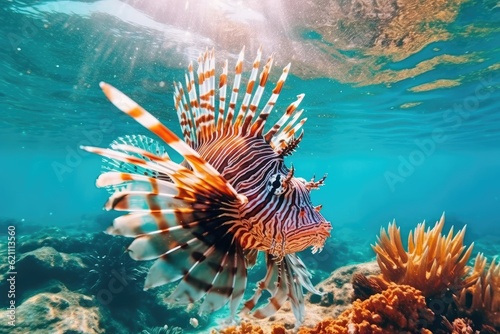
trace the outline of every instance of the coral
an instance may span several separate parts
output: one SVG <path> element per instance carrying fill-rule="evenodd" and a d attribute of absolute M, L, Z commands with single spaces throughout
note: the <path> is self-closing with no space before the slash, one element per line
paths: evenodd
<path fill-rule="evenodd" d="M 483 254 L 479 253 L 476 258 L 474 267 L 470 276 L 465 280 L 467 286 L 463 288 L 456 300 L 458 307 L 469 317 L 474 318 L 475 322 L 482 323 L 496 327 L 500 330 L 500 264 L 494 257 L 487 270 L 487 260 Z"/>
<path fill-rule="evenodd" d="M 474 331 L 472 327 L 472 321 L 469 319 L 467 319 L 458 318 L 453 321 L 451 330 L 452 334 L 474 334 Z"/>
<path fill-rule="evenodd" d="M 425 222 L 418 224 L 414 231 L 409 233 L 408 240 L 408 251 L 404 250 L 399 230 L 394 222 L 388 226 L 387 232 L 382 227 L 380 236 L 376 245 L 372 246 L 377 255 L 377 261 L 381 270 L 381 275 L 371 277 L 382 287 L 386 286 L 391 283 L 410 285 L 421 291 L 425 297 L 430 298 L 440 296 L 449 289 L 453 292 L 459 292 L 464 286 L 464 278 L 470 270 L 467 264 L 474 245 L 467 247 L 463 245 L 465 227 L 455 234 L 452 227 L 447 235 L 441 235 L 445 220 L 444 213 L 439 222 L 431 229 L 425 227 Z"/>
<path fill-rule="evenodd" d="M 376 280 L 370 279 L 361 273 L 357 272 L 353 274 L 351 281 L 353 289 L 353 300 L 359 299 L 364 300 L 377 293 L 381 293 L 384 289 L 378 284 Z"/>
<path fill-rule="evenodd" d="M 432 333 L 426 327 L 430 326 L 434 319 L 434 314 L 426 305 L 424 296 L 416 289 L 410 286 L 402 285 L 390 284 L 386 290 L 379 294 L 372 295 L 369 299 L 362 301 L 358 300 L 354 302 L 352 306 L 341 314 L 337 319 L 329 318 L 323 320 L 312 329 L 303 327 L 299 329 L 298 334 L 340 334 L 357 333 L 361 334 L 376 333 L 383 333 L 387 334 L 394 333 Z"/>
<path fill-rule="evenodd" d="M 215 334 L 265 334 L 264 330 L 260 326 L 256 325 L 252 325 L 251 323 L 247 322 L 243 322 L 238 326 L 231 326 L 221 330 L 217 331 L 214 330 L 210 333 Z M 273 325 L 270 334 L 285 334 L 287 329 L 281 325 Z"/>

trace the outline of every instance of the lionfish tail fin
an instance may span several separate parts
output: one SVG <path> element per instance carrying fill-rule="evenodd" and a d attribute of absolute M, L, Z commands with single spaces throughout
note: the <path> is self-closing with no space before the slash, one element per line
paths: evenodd
<path fill-rule="evenodd" d="M 298 324 L 303 322 L 305 316 L 303 287 L 312 293 L 321 294 L 313 285 L 310 279 L 310 274 L 304 264 L 296 254 L 288 254 L 280 261 L 274 258 L 271 254 L 267 254 L 267 269 L 266 276 L 257 284 L 257 288 L 253 296 L 245 302 L 242 312 L 247 313 L 252 311 L 251 315 L 260 319 L 271 316 L 278 311 L 288 299 L 291 303 L 292 309 Z M 271 294 L 266 304 L 253 311 L 265 289 Z"/>
<path fill-rule="evenodd" d="M 108 148 L 81 147 L 86 150 L 103 156 L 105 160 L 105 172 L 98 177 L 97 186 L 116 190 L 104 206 L 108 210 L 129 211 L 126 215 L 116 218 L 107 232 L 135 238 L 128 249 L 130 256 L 137 260 L 155 260 L 146 278 L 145 290 L 170 282 L 182 280 L 169 298 L 172 302 L 189 303 L 206 296 L 202 306 L 203 311 L 210 312 L 220 308 L 229 302 L 234 313 L 241 300 L 246 284 L 246 271 L 244 254 L 233 233 L 238 230 L 239 207 L 246 202 L 246 197 L 237 193 L 231 185 L 207 162 L 195 151 L 155 118 L 125 95 L 107 84 L 100 84 L 112 103 L 157 135 L 168 145 L 184 157 L 190 168 L 172 161 L 162 146 L 144 136 L 131 136 L 119 138 Z"/>
<path fill-rule="evenodd" d="M 227 132 L 244 136 L 256 136 L 263 137 L 277 153 L 284 156 L 292 153 L 298 145 L 302 138 L 300 130 L 306 119 L 300 117 L 302 110 L 297 111 L 298 106 L 303 98 L 303 94 L 299 95 L 297 100 L 290 104 L 280 119 L 273 125 L 269 131 L 263 134 L 264 127 L 269 116 L 277 101 L 289 72 L 290 64 L 285 67 L 265 106 L 259 111 L 259 105 L 265 90 L 273 63 L 273 56 L 268 58 L 261 70 L 262 48 L 259 48 L 250 73 L 242 100 L 238 99 L 241 87 L 244 58 L 244 47 L 238 57 L 234 72 L 233 83 L 230 98 L 227 102 L 228 70 L 228 61 L 223 63 L 218 85 L 218 109 L 215 105 L 216 85 L 215 60 L 213 50 L 204 52 L 198 59 L 198 69 L 195 77 L 193 64 L 189 65 L 185 82 L 186 90 L 181 82 L 174 83 L 174 101 L 185 142 L 192 148 L 196 148 L 204 143 L 216 140 L 218 135 Z"/>

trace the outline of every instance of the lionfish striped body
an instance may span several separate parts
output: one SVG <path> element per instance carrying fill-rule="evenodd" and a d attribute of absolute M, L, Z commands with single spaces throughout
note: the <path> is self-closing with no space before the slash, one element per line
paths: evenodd
<path fill-rule="evenodd" d="M 274 314 L 286 300 L 290 301 L 298 323 L 304 319 L 304 302 L 303 287 L 312 292 L 319 293 L 312 284 L 306 266 L 295 253 L 312 246 L 314 252 L 321 249 L 330 233 L 331 226 L 311 203 L 309 193 L 323 184 L 324 179 L 308 181 L 294 177 L 294 169 L 285 167 L 284 157 L 294 151 L 303 135 L 296 136 L 306 119 L 299 120 L 302 111 L 297 109 L 303 95 L 290 105 L 279 120 L 265 133 L 264 126 L 284 84 L 290 65 L 285 68 L 268 101 L 261 111 L 256 112 L 273 63 L 272 56 L 264 66 L 258 80 L 261 53 L 259 49 L 242 101 L 237 109 L 243 62 L 243 50 L 237 61 L 230 100 L 226 100 L 228 65 L 225 61 L 219 80 L 218 95 L 218 110 L 216 111 L 215 63 L 213 52 L 207 52 L 200 57 L 196 80 L 192 64 L 186 75 L 186 91 L 181 83 L 175 83 L 174 100 L 184 138 L 183 141 L 145 110 L 122 93 L 105 83 L 101 84 L 103 91 L 113 104 L 143 125 L 184 157 L 182 164 L 172 161 L 161 145 L 143 136 L 127 136 L 114 141 L 110 149 L 83 147 L 88 151 L 103 155 L 106 162 L 106 171 L 97 180 L 97 186 L 111 188 L 115 191 L 106 204 L 106 209 L 125 210 L 129 214 L 116 218 L 108 233 L 135 237 L 129 248 L 130 254 L 136 260 L 156 260 L 150 269 L 145 284 L 145 289 L 180 280 L 179 285 L 169 298 L 172 302 L 189 303 L 203 299 L 199 312 L 212 312 L 229 303 L 232 319 L 241 302 L 247 283 L 247 269 L 254 265 L 259 251 L 266 254 L 267 274 L 259 284 L 253 296 L 244 303 L 243 312 L 253 311 L 254 316 L 261 318 Z M 254 310 L 263 290 L 267 290 L 272 294 L 267 304 Z"/>

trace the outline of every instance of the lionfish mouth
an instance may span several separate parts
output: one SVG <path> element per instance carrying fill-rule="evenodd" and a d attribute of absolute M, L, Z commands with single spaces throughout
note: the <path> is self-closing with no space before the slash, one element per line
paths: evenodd
<path fill-rule="evenodd" d="M 313 241 L 312 242 L 312 253 L 314 254 L 321 251 L 322 250 L 324 245 L 327 238 L 330 237 L 330 232 L 332 228 L 331 223 L 327 221 L 324 221 L 319 224 L 316 231 L 316 234 Z"/>
<path fill-rule="evenodd" d="M 287 254 L 299 252 L 304 250 L 311 246 L 312 246 L 312 253 L 314 254 L 321 251 L 323 249 L 326 239 L 330 236 L 330 232 L 332 228 L 331 223 L 327 221 L 322 221 L 315 227 L 311 229 L 297 233 L 296 231 L 287 236 L 284 236 L 284 239 L 278 238 L 273 239 L 268 251 L 275 259 L 281 259 Z"/>

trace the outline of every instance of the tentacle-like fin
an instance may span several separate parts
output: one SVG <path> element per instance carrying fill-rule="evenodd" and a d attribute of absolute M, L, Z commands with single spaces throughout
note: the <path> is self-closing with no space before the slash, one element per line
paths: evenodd
<path fill-rule="evenodd" d="M 303 287 L 309 291 L 316 294 L 322 294 L 313 285 L 310 279 L 310 274 L 307 270 L 304 264 L 296 254 L 288 254 L 280 261 L 276 260 L 271 254 L 268 254 L 266 259 L 267 267 L 266 277 L 257 284 L 257 288 L 253 296 L 245 302 L 242 312 L 246 313 L 252 311 L 257 304 L 264 290 L 267 290 L 271 295 L 267 304 L 253 311 L 252 315 L 258 318 L 265 318 L 270 316 L 277 312 L 287 300 L 290 300 L 294 314 L 298 324 L 303 322 L 305 316 Z"/>

